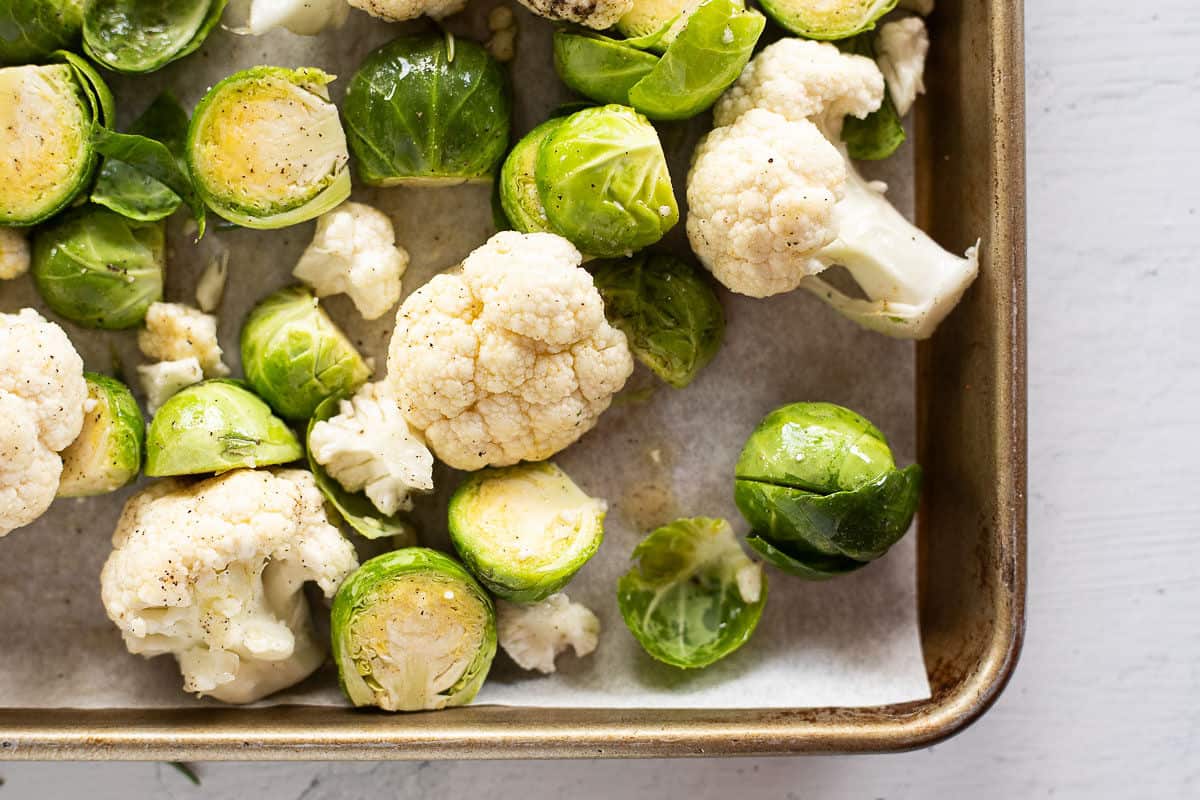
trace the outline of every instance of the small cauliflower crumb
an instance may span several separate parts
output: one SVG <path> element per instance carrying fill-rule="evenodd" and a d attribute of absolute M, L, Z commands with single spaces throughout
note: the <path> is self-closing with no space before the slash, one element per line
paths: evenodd
<path fill-rule="evenodd" d="M 526 670 L 534 670 L 548 674 L 556 671 L 555 658 L 569 648 L 573 649 L 577 658 L 587 656 L 596 649 L 600 630 L 599 620 L 593 612 L 581 604 L 572 602 L 565 593 L 557 593 L 536 604 L 520 605 L 497 599 L 497 627 L 499 644 L 518 666 Z"/>
<path fill-rule="evenodd" d="M 912 107 L 917 97 L 925 92 L 923 77 L 930 41 L 924 21 L 919 17 L 914 16 L 887 23 L 880 28 L 877 47 L 877 63 L 885 79 L 889 93 L 899 115 L 905 116 Z"/>
<path fill-rule="evenodd" d="M 0 280 L 9 280 L 19 277 L 27 272 L 30 266 L 31 257 L 28 241 L 23 231 L 14 228 L 0 227 Z"/>
<path fill-rule="evenodd" d="M 376 208 L 360 203 L 346 202 L 320 218 L 312 241 L 293 270 L 293 275 L 313 288 L 319 298 L 341 293 L 348 294 L 361 315 L 368 320 L 379 319 L 399 301 L 402 288 L 401 278 L 409 264 L 409 255 L 405 249 L 397 245 L 391 220 Z"/>
<path fill-rule="evenodd" d="M 383 384 L 365 384 L 350 400 L 341 400 L 338 415 L 314 424 L 308 444 L 316 461 L 349 492 L 364 491 L 375 507 L 386 516 L 412 508 L 411 494 L 433 491 L 433 457 L 418 435 L 412 431 Z"/>
<path fill-rule="evenodd" d="M 222 351 L 217 338 L 217 318 L 183 304 L 156 302 L 149 307 L 145 320 L 145 327 L 138 335 L 138 346 L 146 357 L 162 361 L 171 361 L 195 358 L 199 363 L 206 377 L 223 377 L 231 372 L 222 360 Z"/>
<path fill-rule="evenodd" d="M 620 18 L 633 8 L 635 0 L 520 0 L 521 4 L 535 14 L 551 20 L 575 23 L 597 30 L 605 30 L 615 25 Z"/>
<path fill-rule="evenodd" d="M 302 585 L 313 580 L 327 598 L 332 597 L 345 578 L 358 566 L 354 548 L 327 519 L 323 496 L 309 473 L 297 470 L 238 470 L 198 482 L 161 480 L 129 499 L 113 535 L 113 549 L 101 572 L 101 598 L 110 619 L 119 627 L 129 652 L 149 657 L 172 653 L 180 665 L 184 690 L 231 703 L 252 702 L 301 681 L 322 664 L 326 656 L 314 630 Z"/>
<path fill-rule="evenodd" d="M 213 313 L 220 305 L 223 297 L 228 275 L 228 267 L 229 253 L 225 251 L 210 261 L 198 281 L 195 292 L 198 307 L 205 313 Z"/>
<path fill-rule="evenodd" d="M 437 20 L 460 12 L 466 5 L 467 0 L 348 0 L 350 6 L 363 10 L 375 17 L 391 21 L 405 21 L 425 15 Z"/>
<path fill-rule="evenodd" d="M 171 397 L 183 389 L 200 382 L 204 379 L 203 371 L 198 360 L 194 356 L 182 359 L 158 362 L 148 365 L 141 365 L 137 367 L 140 383 L 146 400 L 148 413 L 152 416 Z"/>

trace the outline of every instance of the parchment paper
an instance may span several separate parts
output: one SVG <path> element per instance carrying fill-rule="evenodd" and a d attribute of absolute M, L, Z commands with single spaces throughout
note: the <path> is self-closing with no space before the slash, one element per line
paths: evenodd
<path fill-rule="evenodd" d="M 859 706 L 918 700 L 929 695 L 917 628 L 913 537 L 904 539 L 888 555 L 855 574 L 826 583 L 809 583 L 769 569 L 769 598 L 761 624 L 746 647 L 708 670 L 685 673 L 657 663 L 644 654 L 621 622 L 614 585 L 642 533 L 677 516 L 725 516 L 743 533 L 746 528 L 732 500 L 732 468 L 743 441 L 766 411 L 800 399 L 837 401 L 864 413 L 888 434 L 900 464 L 914 459 L 913 346 L 861 330 L 803 292 L 758 301 L 722 292 L 729 323 L 726 344 L 713 364 L 684 392 L 661 385 L 641 366 L 595 430 L 555 459 L 586 491 L 611 503 L 604 545 L 567 590 L 597 613 L 604 627 L 597 653 L 585 659 L 562 656 L 555 676 L 523 673 L 501 653 L 477 702 L 554 707 L 752 707 Z M 0 707 L 178 707 L 205 703 L 182 693 L 177 666 L 169 656 L 148 660 L 128 654 L 100 604 L 98 577 L 126 491 L 100 499 L 60 500 L 43 519 L 0 540 Z M 259 64 L 319 66 L 342 77 L 331 89 L 339 101 L 349 77 L 370 50 L 403 32 L 426 25 L 390 26 L 355 11 L 345 29 L 309 39 L 278 31 L 257 39 L 216 31 L 199 53 L 140 80 L 110 76 L 124 126 L 162 89 L 171 88 L 189 109 L 210 85 L 235 70 Z M 239 326 L 250 307 L 269 292 L 291 282 L 290 271 L 312 235 L 313 223 L 273 232 L 216 230 L 194 247 L 181 212 L 171 222 L 166 300 L 194 303 L 195 278 L 211 259 L 228 250 L 231 277 L 220 313 L 220 338 L 236 374 Z M 413 262 L 404 280 L 406 294 L 459 260 L 493 233 L 489 186 L 430 189 L 355 190 L 355 198 L 388 212 Z M 532 127 L 569 96 L 552 73 L 549 24 L 516 8 L 521 31 L 514 75 L 516 136 Z M 92 371 L 115 372 L 135 388 L 139 356 L 132 333 L 91 332 L 60 320 Z M 325 301 L 326 308 L 383 371 L 393 315 L 366 324 L 344 296 Z M 418 502 L 424 544 L 446 548 L 444 509 L 459 475 L 439 466 L 437 493 Z M 681 201 L 691 148 L 709 120 L 659 126 Z M 268 703 L 341 704 L 331 666 Z M 29 304 L 43 309 L 29 278 L 0 283 L 0 310 L 11 312 Z M 476 2 L 469 12 L 447 21 L 454 32 L 484 41 L 489 2 Z M 911 156 L 905 151 L 891 161 L 891 195 L 903 209 L 909 204 Z M 667 245 L 686 250 L 682 221 Z M 364 555 L 380 549 L 359 539 Z M 325 606 L 313 605 L 322 624 Z"/>

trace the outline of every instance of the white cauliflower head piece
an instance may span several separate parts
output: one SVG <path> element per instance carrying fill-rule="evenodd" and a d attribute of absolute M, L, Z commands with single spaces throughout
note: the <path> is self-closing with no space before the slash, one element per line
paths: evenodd
<path fill-rule="evenodd" d="M 28 271 L 31 261 L 31 255 L 28 240 L 23 232 L 14 228 L 0 227 L 0 280 L 7 280 L 19 277 Z"/>
<path fill-rule="evenodd" d="M 182 359 L 158 362 L 148 365 L 139 365 L 137 369 L 140 383 L 146 398 L 147 410 L 152 416 L 169 399 L 183 389 L 200 382 L 204 379 L 204 374 L 199 362 L 194 356 Z"/>
<path fill-rule="evenodd" d="M 338 415 L 315 423 L 309 437 L 309 446 L 315 460 L 349 492 L 364 491 L 375 507 L 386 516 L 412 508 L 412 494 L 433 491 L 433 457 L 417 433 L 413 432 L 384 384 L 365 384 L 350 400 L 341 400 Z"/>
<path fill-rule="evenodd" d="M 555 658 L 570 647 L 578 658 L 593 653 L 598 643 L 601 624 L 595 614 L 583 605 L 570 601 L 566 594 L 556 593 L 536 604 L 520 605 L 497 599 L 497 628 L 499 644 L 518 666 L 526 670 L 536 670 L 546 674 L 556 672 Z"/>
<path fill-rule="evenodd" d="M 688 212 L 687 231 L 694 253 L 716 278 L 732 291 L 760 298 L 795 289 L 805 277 L 822 271 L 827 265 L 818 258 L 819 251 L 838 237 L 833 211 L 841 198 L 848 171 L 842 155 L 810 121 L 792 122 L 771 111 L 756 109 L 741 115 L 733 125 L 714 129 L 697 145 L 687 183 Z"/>
<path fill-rule="evenodd" d="M 753 109 L 765 109 L 792 121 L 811 120 L 835 141 L 839 138 L 843 118 L 848 115 L 862 118 L 881 107 L 884 93 L 884 78 L 875 62 L 867 57 L 842 53 L 833 44 L 793 38 L 784 38 L 766 48 L 749 63 L 735 83 L 720 98 L 714 108 L 714 121 L 717 126 L 730 125 L 740 116 Z"/>
<path fill-rule="evenodd" d="M 144 329 L 139 332 L 138 344 L 143 354 L 150 358 L 162 361 L 175 361 L 196 357 L 206 377 L 223 377 L 231 372 L 222 360 L 222 350 L 218 342 L 216 317 L 183 304 L 154 302 L 147 311 Z"/>
<path fill-rule="evenodd" d="M 59 486 L 63 466 L 60 456 L 39 440 L 37 424 L 28 404 L 17 396 L 7 392 L 0 392 L 0 537 L 35 521 L 49 508 L 55 497 Z"/>
<path fill-rule="evenodd" d="M 118 626 L 130 652 L 148 657 L 171 653 L 178 659 L 186 690 L 233 703 L 252 702 L 304 679 L 322 663 L 325 653 L 316 640 L 302 585 L 313 580 L 329 598 L 357 565 L 354 548 L 327 519 L 322 495 L 309 473 L 303 471 L 238 470 L 199 482 L 161 481 L 130 499 L 113 534 L 113 549 L 101 573 L 102 600 L 111 620 Z"/>
<path fill-rule="evenodd" d="M 363 10 L 375 17 L 391 21 L 405 21 L 425 15 L 435 19 L 441 19 L 459 12 L 466 6 L 467 0 L 348 0 L 350 6 Z"/>
<path fill-rule="evenodd" d="M 885 78 L 889 93 L 899 115 L 904 117 L 912 107 L 918 95 L 925 93 L 923 76 L 930 43 L 924 20 L 914 16 L 886 23 L 879 30 L 877 49 L 877 63 Z"/>
<path fill-rule="evenodd" d="M 618 20 L 631 10 L 635 4 L 634 0 L 520 0 L 521 4 L 535 14 L 554 21 L 571 22 L 597 30 L 605 30 L 616 24 Z"/>
<path fill-rule="evenodd" d="M 400 307 L 388 357 L 388 383 L 404 416 L 423 434 L 435 455 L 451 467 L 468 470 L 548 459 L 590 430 L 632 372 L 633 364 L 626 337 L 605 320 L 603 301 L 573 244 L 551 233 L 525 234 L 502 231 L 468 256 L 459 272 L 439 275 L 411 295 Z"/>
<path fill-rule="evenodd" d="M 238 34 L 262 35 L 275 28 L 284 28 L 295 34 L 308 36 L 315 35 L 328 27 L 340 27 L 348 17 L 349 6 L 345 0 L 232 0 L 225 14 L 231 31 Z"/>
<path fill-rule="evenodd" d="M 312 287 L 319 297 L 342 293 L 348 294 L 361 315 L 368 320 L 379 319 L 399 301 L 402 288 L 401 278 L 409 265 L 409 255 L 405 249 L 396 245 L 393 226 L 387 215 L 368 205 L 352 202 L 347 202 L 319 218 L 314 238 L 292 272 L 295 277 Z"/>
<path fill-rule="evenodd" d="M 38 438 L 48 449 L 58 452 L 70 445 L 79 434 L 83 425 L 87 388 L 83 375 L 83 361 L 61 327 L 44 319 L 37 311 L 27 308 L 15 314 L 0 314 L 0 393 L 9 393 L 24 401 L 33 420 Z"/>

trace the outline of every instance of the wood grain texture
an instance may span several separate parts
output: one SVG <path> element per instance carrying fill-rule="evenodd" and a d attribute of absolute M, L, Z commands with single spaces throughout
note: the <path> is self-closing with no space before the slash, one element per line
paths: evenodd
<path fill-rule="evenodd" d="M 868 798 L 1196 797 L 1200 791 L 1200 488 L 1200 348 L 1195 333 L 1200 311 L 1200 5 L 1184 0 L 1136 4 L 1114 0 L 1044 0 L 1028 3 L 1030 254 L 1030 497 L 1029 630 L 1021 663 L 1007 692 L 984 719 L 954 740 L 926 751 L 900 756 L 660 763 L 201 765 L 199 790 L 165 765 L 0 765 L 0 799 L 86 795 L 95 800 L 136 796 L 318 798 L 473 796 L 535 797 Z"/>

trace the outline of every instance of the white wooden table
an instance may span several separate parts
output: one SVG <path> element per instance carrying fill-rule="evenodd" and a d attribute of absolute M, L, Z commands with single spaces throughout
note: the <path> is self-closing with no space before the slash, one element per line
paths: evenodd
<path fill-rule="evenodd" d="M 204 785 L 197 790 L 167 766 L 0 764 L 0 800 L 84 797 L 95 800 L 137 797 L 270 798 L 500 797 L 510 800 L 537 797 L 817 798 L 1200 797 L 1200 339 L 1200 5 L 1190 0 L 1031 0 L 1027 15 L 1030 227 L 1030 581 L 1028 637 L 1014 680 L 994 709 L 972 729 L 931 750 L 899 756 L 678 762 L 198 765 Z"/>

